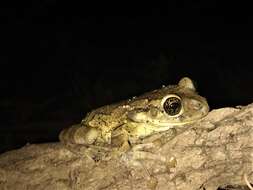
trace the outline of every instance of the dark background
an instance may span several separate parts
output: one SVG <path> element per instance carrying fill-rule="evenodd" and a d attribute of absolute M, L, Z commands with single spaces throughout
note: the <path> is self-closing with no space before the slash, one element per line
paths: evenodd
<path fill-rule="evenodd" d="M 102 105 L 108 104 L 169 84 L 175 84 L 182 76 L 189 76 L 194 80 L 201 95 L 206 97 L 212 109 L 228 106 L 247 105 L 253 101 L 252 44 L 252 28 L 253 18 L 246 9 L 247 5 L 241 7 L 237 4 L 223 5 L 213 1 L 197 2 L 183 1 L 159 3 L 120 3 L 97 2 L 86 4 L 65 4 L 59 1 L 35 1 L 10 4 L 1 7 L 0 66 L 0 113 L 1 117 L 0 130 L 0 152 L 18 148 L 28 143 L 34 143 L 53 142 L 58 140 L 58 133 L 63 128 L 80 121 L 88 111 Z"/>

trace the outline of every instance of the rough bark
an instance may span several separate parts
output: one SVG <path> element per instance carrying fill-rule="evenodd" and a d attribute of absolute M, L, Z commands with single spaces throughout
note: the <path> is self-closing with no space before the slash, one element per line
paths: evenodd
<path fill-rule="evenodd" d="M 79 190 L 83 189 L 88 190 L 106 190 L 119 189 L 123 190 L 138 189 L 165 190 L 169 189 L 186 190 L 190 190 L 203 189 L 207 190 L 226 189 L 247 189 L 245 177 L 253 183 L 253 104 L 239 108 L 224 108 L 211 111 L 205 119 L 192 125 L 176 128 L 163 133 L 154 135 L 144 140 L 138 145 L 133 145 L 132 149 L 125 153 L 119 155 L 115 149 L 83 146 L 78 145 L 66 146 L 59 143 L 53 143 L 32 145 L 28 145 L 20 149 L 7 152 L 0 156 L 0 189 L 54 190 L 56 189 L 67 190 L 72 189 Z"/>

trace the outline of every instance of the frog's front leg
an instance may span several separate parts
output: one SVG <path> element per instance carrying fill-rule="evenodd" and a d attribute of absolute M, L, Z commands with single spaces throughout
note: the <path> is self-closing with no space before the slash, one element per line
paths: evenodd
<path fill-rule="evenodd" d="M 128 164 L 135 167 L 135 166 L 143 168 L 144 170 L 148 170 L 151 171 L 155 168 L 165 169 L 169 171 L 173 168 L 175 168 L 177 164 L 177 158 L 172 155 L 165 155 L 158 153 L 155 151 L 151 151 L 148 149 L 158 148 L 155 144 L 151 142 L 152 143 L 138 144 L 133 146 L 131 150 L 122 155 L 122 160 Z M 146 164 L 144 166 L 143 162 L 144 163 Z"/>
<path fill-rule="evenodd" d="M 156 159 L 160 156 L 158 156 L 150 152 L 151 149 L 153 149 L 157 148 L 157 140 L 151 141 L 152 142 L 141 143 L 141 140 L 138 135 L 137 135 L 133 132 L 136 132 L 135 129 L 129 129 L 129 128 L 128 124 L 123 124 L 123 125 L 119 127 L 112 132 L 112 141 L 111 143 L 112 147 L 117 147 L 116 151 L 120 154 L 130 152 L 134 152 L 134 160 L 139 160 L 148 158 L 149 159 Z"/>
<path fill-rule="evenodd" d="M 123 125 L 119 127 L 112 132 L 112 136 L 111 140 L 112 139 L 111 143 L 112 147 L 117 147 L 117 152 L 121 154 L 121 153 L 125 153 L 126 152 L 132 147 L 130 147 L 129 136 L 129 132 L 125 129 L 125 125 L 127 124 L 123 124 Z"/>
<path fill-rule="evenodd" d="M 126 155 L 132 162 L 136 164 L 140 163 L 141 160 L 150 160 L 157 161 L 161 163 L 166 163 L 167 161 L 167 157 L 163 155 L 155 153 L 163 146 L 164 142 L 163 144 L 162 139 L 161 141 L 162 135 L 161 133 L 156 133 L 158 134 L 152 134 L 154 135 L 144 138 L 143 140 L 139 139 L 140 140 L 135 142 L 137 143 L 132 143 L 131 151 L 129 151 Z M 130 139 L 130 143 L 131 141 L 133 139 Z"/>
<path fill-rule="evenodd" d="M 98 138 L 101 134 L 101 131 L 96 128 L 94 128 L 87 126 L 82 126 L 79 124 L 75 124 L 77 125 L 74 125 L 61 131 L 60 135 L 59 136 L 60 141 L 64 143 L 65 144 L 71 143 L 74 144 L 87 144 L 85 145 L 93 144 Z"/>

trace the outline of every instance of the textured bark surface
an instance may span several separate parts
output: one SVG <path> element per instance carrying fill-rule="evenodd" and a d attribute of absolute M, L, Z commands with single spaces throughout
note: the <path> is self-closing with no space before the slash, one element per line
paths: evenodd
<path fill-rule="evenodd" d="M 136 145 L 129 151 L 121 155 L 115 154 L 118 152 L 108 147 L 103 148 L 95 147 L 88 147 L 77 145 L 69 146 L 65 146 L 59 143 L 53 143 L 32 145 L 28 145 L 20 149 L 7 152 L 0 156 L 0 189 L 25 189 L 38 190 L 43 189 L 52 190 L 59 189 L 63 190 L 72 189 L 79 190 L 83 189 L 88 190 L 110 190 L 115 189 L 127 190 L 136 189 L 165 190 L 169 189 L 186 190 L 195 190 L 199 189 L 212 190 L 236 187 L 238 187 L 233 189 L 247 189 L 244 177 L 246 176 L 253 183 L 253 104 L 240 108 L 224 108 L 211 111 L 205 119 L 193 125 L 175 128 L 164 133 L 155 135 L 143 140 L 142 144 Z"/>

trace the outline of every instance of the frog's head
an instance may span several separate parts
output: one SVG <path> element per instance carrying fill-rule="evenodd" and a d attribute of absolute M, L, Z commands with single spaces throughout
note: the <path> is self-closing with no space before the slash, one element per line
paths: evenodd
<path fill-rule="evenodd" d="M 155 92 L 156 95 L 149 99 L 148 103 L 145 107 L 133 110 L 129 112 L 128 116 L 131 121 L 138 123 L 147 123 L 154 126 L 160 127 L 164 127 L 180 125 L 191 123 L 196 121 L 206 116 L 209 110 L 209 107 L 206 99 L 198 95 L 196 91 L 193 83 L 191 79 L 185 77 L 179 81 L 178 85 L 165 87 Z"/>

